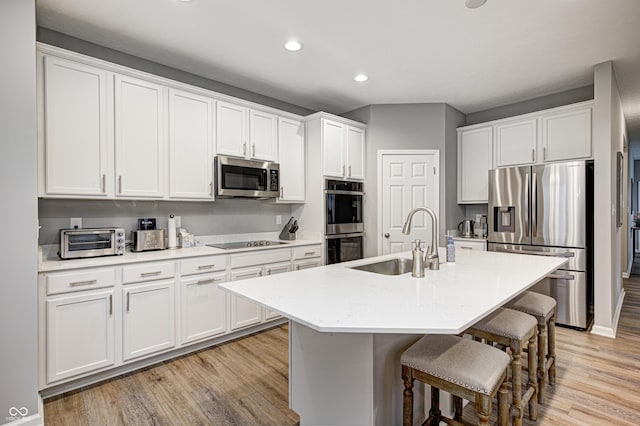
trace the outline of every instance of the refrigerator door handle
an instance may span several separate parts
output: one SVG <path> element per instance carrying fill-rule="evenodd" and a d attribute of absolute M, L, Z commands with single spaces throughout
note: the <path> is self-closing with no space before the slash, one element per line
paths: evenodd
<path fill-rule="evenodd" d="M 525 206 L 524 204 L 525 214 L 525 225 L 524 223 L 525 231 L 525 236 L 529 238 L 529 227 L 530 229 L 529 222 L 530 213 L 529 204 L 529 194 L 530 178 L 528 173 L 526 173 L 525 176 L 525 194 L 524 198 Z"/>
<path fill-rule="evenodd" d="M 532 236 L 537 238 L 537 229 L 538 225 L 537 214 L 537 205 L 538 201 L 537 196 L 538 196 L 537 192 L 537 173 L 533 172 L 532 175 L 532 191 L 531 204 L 532 206 L 531 210 L 532 226 Z"/>
<path fill-rule="evenodd" d="M 544 252 L 540 251 L 520 250 L 513 250 L 500 247 L 496 247 L 496 251 L 509 253 L 520 254 L 525 254 L 542 256 L 557 257 L 564 257 L 568 258 L 571 257 L 575 257 L 575 252 Z"/>

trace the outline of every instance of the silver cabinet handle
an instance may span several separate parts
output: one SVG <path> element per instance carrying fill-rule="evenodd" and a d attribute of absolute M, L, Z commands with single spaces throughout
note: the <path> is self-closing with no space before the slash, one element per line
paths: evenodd
<path fill-rule="evenodd" d="M 252 156 L 254 157 L 256 156 L 255 151 L 255 144 L 252 144 Z"/>
<path fill-rule="evenodd" d="M 555 279 L 572 280 L 575 280 L 575 275 L 569 274 L 551 274 L 546 277 L 550 278 Z"/>
<path fill-rule="evenodd" d="M 163 272 L 161 271 L 154 271 L 152 272 L 146 272 L 140 273 L 140 276 L 143 277 L 156 276 L 161 274 Z"/>
<path fill-rule="evenodd" d="M 106 191 L 106 174 L 103 174 L 102 177 L 102 183 L 101 181 L 102 188 L 102 192 L 105 193 Z"/>
<path fill-rule="evenodd" d="M 546 147 L 543 147 L 543 158 L 545 161 L 547 156 L 546 153 Z"/>
<path fill-rule="evenodd" d="M 473 250 L 473 248 L 468 246 L 460 246 L 457 248 L 469 250 Z"/>
<path fill-rule="evenodd" d="M 390 234 L 388 233 L 386 233 L 385 232 L 384 237 L 388 239 L 389 237 L 390 239 Z"/>
<path fill-rule="evenodd" d="M 96 284 L 97 282 L 96 278 L 92 280 L 81 281 L 71 282 L 68 284 L 71 286 L 76 286 L 87 285 Z"/>
<path fill-rule="evenodd" d="M 236 278 L 237 279 L 248 277 L 253 277 L 254 275 L 254 273 L 249 273 L 245 274 L 237 275 Z M 262 272 L 260 272 L 256 275 L 261 276 L 262 274 Z"/>
<path fill-rule="evenodd" d="M 111 316 L 113 313 L 113 296 L 111 293 L 109 296 L 109 315 Z"/>
<path fill-rule="evenodd" d="M 243 144 L 243 155 L 247 156 L 246 155 L 246 144 L 247 146 L 246 142 L 244 143 Z"/>
<path fill-rule="evenodd" d="M 306 252 L 305 251 L 304 256 L 313 256 L 315 253 L 315 251 L 311 251 L 313 252 Z"/>
<path fill-rule="evenodd" d="M 535 161 L 535 149 L 532 149 L 532 161 Z"/>
<path fill-rule="evenodd" d="M 349 165 L 348 168 L 348 177 L 351 177 L 351 165 Z"/>
<path fill-rule="evenodd" d="M 209 193 L 210 196 L 213 196 L 213 182 L 210 182 L 209 187 L 210 188 Z"/>
<path fill-rule="evenodd" d="M 346 167 L 344 164 L 342 167 L 342 175 L 345 176 L 346 176 L 346 170 L 345 172 L 346 168 Z"/>
<path fill-rule="evenodd" d="M 199 270 L 210 269 L 214 268 L 215 266 L 215 264 L 210 264 L 206 265 L 199 265 L 197 269 Z"/>
<path fill-rule="evenodd" d="M 283 196 L 283 186 L 281 186 L 280 191 L 280 198 L 284 197 Z"/>
<path fill-rule="evenodd" d="M 129 312 L 130 308 L 130 292 L 127 292 L 126 295 L 126 311 Z"/>
<path fill-rule="evenodd" d="M 196 284 L 200 285 L 201 284 L 211 283 L 213 282 L 220 281 L 223 279 L 221 278 L 210 278 L 208 279 L 202 279 L 198 280 Z"/>
<path fill-rule="evenodd" d="M 118 187 L 119 189 L 118 191 L 121 195 L 122 193 L 122 175 L 119 175 L 118 178 Z"/>

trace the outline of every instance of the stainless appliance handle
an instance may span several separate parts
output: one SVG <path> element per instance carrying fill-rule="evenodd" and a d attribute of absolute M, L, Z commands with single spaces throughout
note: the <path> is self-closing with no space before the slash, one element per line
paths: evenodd
<path fill-rule="evenodd" d="M 530 229 L 529 222 L 530 212 L 529 203 L 529 195 L 530 177 L 528 173 L 526 173 L 525 176 L 525 207 L 524 205 L 525 213 L 525 236 L 529 238 L 529 230 Z"/>
<path fill-rule="evenodd" d="M 575 280 L 575 275 L 569 274 L 551 274 L 546 277 L 550 278 L 555 279 L 572 280 L 571 281 Z"/>
<path fill-rule="evenodd" d="M 353 233 L 349 234 L 343 234 L 327 235 L 326 234 L 325 239 L 332 239 L 345 238 L 362 237 L 366 234 L 363 233 Z"/>
<path fill-rule="evenodd" d="M 537 229 L 538 225 L 537 214 L 537 195 L 538 197 L 537 190 L 537 173 L 534 172 L 532 175 L 532 199 L 531 203 L 532 207 L 531 211 L 532 223 L 532 236 L 537 238 Z"/>
<path fill-rule="evenodd" d="M 325 194 L 329 194 L 348 195 L 365 195 L 365 193 L 360 191 L 353 191 L 335 190 L 324 190 Z"/>
<path fill-rule="evenodd" d="M 518 254 L 525 254 L 542 256 L 557 257 L 564 257 L 568 258 L 571 257 L 575 257 L 575 252 L 564 252 L 560 253 L 548 252 L 543 252 L 523 250 L 513 250 L 497 247 L 496 246 L 496 251 Z"/>

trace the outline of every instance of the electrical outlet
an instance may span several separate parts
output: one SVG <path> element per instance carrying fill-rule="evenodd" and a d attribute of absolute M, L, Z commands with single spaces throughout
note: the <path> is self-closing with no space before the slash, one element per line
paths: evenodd
<path fill-rule="evenodd" d="M 70 218 L 70 229 L 78 229 L 82 228 L 82 218 Z"/>
<path fill-rule="evenodd" d="M 282 216 L 280 215 L 276 215 L 276 225 L 281 225 L 282 223 Z"/>

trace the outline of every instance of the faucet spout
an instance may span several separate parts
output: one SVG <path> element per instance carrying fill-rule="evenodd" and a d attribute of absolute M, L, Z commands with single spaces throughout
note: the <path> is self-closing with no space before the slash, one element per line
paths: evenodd
<path fill-rule="evenodd" d="M 437 240 L 437 218 L 435 213 L 430 207 L 417 207 L 410 211 L 404 224 L 402 231 L 402 234 L 409 235 L 411 231 L 411 226 L 413 217 L 417 212 L 422 211 L 426 212 L 430 216 L 432 223 L 432 240 L 431 245 L 425 256 L 425 263 L 428 265 L 429 269 L 435 270 L 439 270 L 439 264 Z"/>

